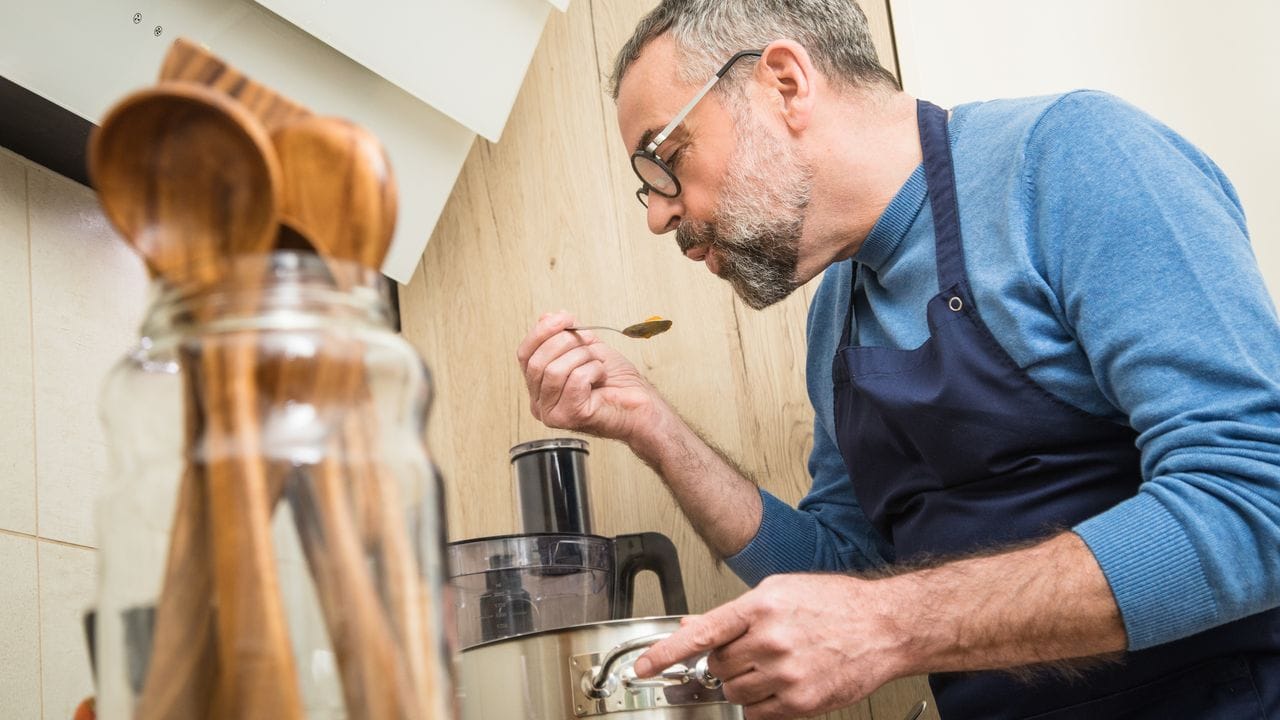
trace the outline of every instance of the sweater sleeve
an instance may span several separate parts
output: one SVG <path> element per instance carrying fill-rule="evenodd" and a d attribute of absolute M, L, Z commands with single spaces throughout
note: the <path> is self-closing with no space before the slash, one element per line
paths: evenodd
<path fill-rule="evenodd" d="M 771 574 L 814 571 L 843 572 L 868 569 L 883 565 L 890 552 L 860 508 L 832 432 L 830 368 L 839 338 L 839 323 L 848 304 L 849 262 L 828 270 L 809 310 L 807 381 L 811 403 L 815 408 L 814 443 L 807 466 L 814 484 L 796 509 L 762 489 L 763 517 L 755 538 L 737 554 L 725 560 L 727 565 L 752 587 Z"/>
<path fill-rule="evenodd" d="M 1147 648 L 1280 605 L 1280 325 L 1250 246 L 1243 211 L 1229 182 L 1208 158 L 1180 136 L 1138 110 L 1103 93 L 1067 94 L 1043 115 L 1027 140 L 1025 185 L 1029 231 L 1063 321 L 1083 348 L 1100 391 L 1137 431 L 1143 481 L 1136 496 L 1075 527 L 1102 567 L 1120 608 L 1131 649 Z"/>

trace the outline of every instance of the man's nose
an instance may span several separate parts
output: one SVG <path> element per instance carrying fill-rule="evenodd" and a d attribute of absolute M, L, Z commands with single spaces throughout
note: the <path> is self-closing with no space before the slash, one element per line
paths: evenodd
<path fill-rule="evenodd" d="M 680 197 L 670 198 L 660 195 L 655 192 L 649 192 L 648 197 L 647 220 L 650 231 L 655 234 L 664 234 L 675 230 L 681 222 L 683 209 Z"/>

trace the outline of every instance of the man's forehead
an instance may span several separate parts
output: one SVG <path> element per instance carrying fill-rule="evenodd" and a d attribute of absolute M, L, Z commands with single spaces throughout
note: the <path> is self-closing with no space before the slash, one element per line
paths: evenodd
<path fill-rule="evenodd" d="M 673 41 L 664 34 L 648 43 L 623 77 L 617 99 L 617 111 L 624 142 L 641 148 L 670 121 L 697 89 L 691 84 L 681 82 L 677 76 L 678 58 Z"/>

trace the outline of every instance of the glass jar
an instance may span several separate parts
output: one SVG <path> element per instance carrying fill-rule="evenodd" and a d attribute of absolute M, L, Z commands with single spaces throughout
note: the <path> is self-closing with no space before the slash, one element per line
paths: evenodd
<path fill-rule="evenodd" d="M 102 718 L 450 718 L 455 716 L 444 579 L 444 518 L 439 480 L 424 445 L 430 379 L 417 353 L 390 327 L 389 285 L 376 271 L 306 253 L 284 252 L 235 259 L 217 285 L 198 291 L 157 287 L 136 347 L 108 374 L 101 403 L 113 468 L 108 488 L 98 504 L 100 582 L 97 612 L 98 713 Z"/>

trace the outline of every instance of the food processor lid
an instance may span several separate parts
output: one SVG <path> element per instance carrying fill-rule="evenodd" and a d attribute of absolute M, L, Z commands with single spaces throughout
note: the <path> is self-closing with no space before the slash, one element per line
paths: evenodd
<path fill-rule="evenodd" d="M 535 452 L 556 449 L 576 450 L 589 454 L 588 443 L 584 440 L 573 438 L 551 438 L 520 443 L 512 447 L 509 452 L 509 459 L 512 463 L 520 456 Z"/>
<path fill-rule="evenodd" d="M 612 540 L 601 536 L 574 534 L 527 534 L 490 537 L 456 542 L 448 545 L 447 550 L 451 578 L 503 570 L 538 570 L 550 568 L 581 571 L 586 570 L 611 572 L 613 563 Z"/>

